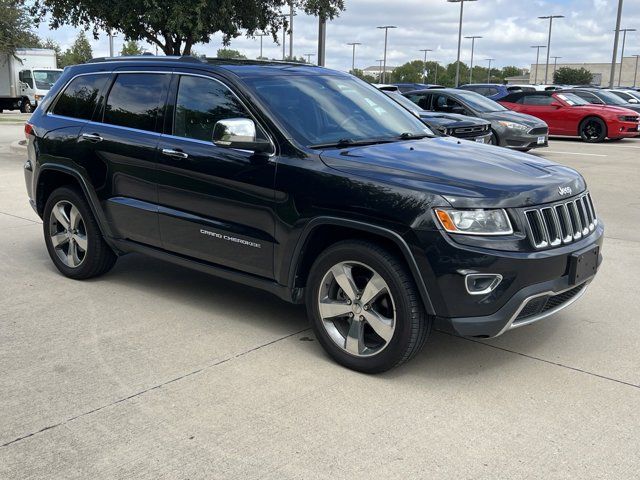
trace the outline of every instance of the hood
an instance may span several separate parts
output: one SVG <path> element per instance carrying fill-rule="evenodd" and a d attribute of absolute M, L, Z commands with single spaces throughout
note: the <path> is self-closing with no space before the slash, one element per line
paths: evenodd
<path fill-rule="evenodd" d="M 497 147 L 449 137 L 439 137 L 344 149 L 324 150 L 320 156 L 326 165 L 339 171 L 385 184 L 392 184 L 428 193 L 441 195 L 453 205 L 466 208 L 517 207 L 540 204 L 560 200 L 559 187 L 570 187 L 573 194 L 581 193 L 586 187 L 584 180 L 575 170 L 534 156 Z"/>
<path fill-rule="evenodd" d="M 508 121 L 523 124 L 532 127 L 548 126 L 544 121 L 531 115 L 512 111 L 501 111 L 497 112 L 492 112 L 480 114 L 482 118 L 491 121 Z"/>
<path fill-rule="evenodd" d="M 427 111 L 419 112 L 420 119 L 429 124 L 435 124 L 448 127 L 467 127 L 472 126 L 485 125 L 489 123 L 485 120 L 478 118 L 455 114 L 431 112 Z"/>

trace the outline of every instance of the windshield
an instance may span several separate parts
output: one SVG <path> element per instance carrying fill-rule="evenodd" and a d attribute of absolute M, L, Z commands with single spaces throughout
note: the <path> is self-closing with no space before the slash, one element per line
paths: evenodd
<path fill-rule="evenodd" d="M 460 90 L 455 93 L 472 109 L 479 113 L 483 113 L 503 111 L 507 110 L 505 107 L 494 101 L 475 92 Z"/>
<path fill-rule="evenodd" d="M 301 144 L 307 146 L 345 142 L 360 142 L 372 139 L 393 139 L 403 136 L 423 136 L 431 133 L 420 120 L 378 90 L 357 79 L 341 76 L 327 76 L 288 75 L 277 77 L 257 77 L 245 79 L 246 84 L 260 98 L 293 138 Z"/>
<path fill-rule="evenodd" d="M 58 79 L 62 73 L 61 71 L 42 70 L 34 70 L 33 73 L 37 89 L 49 90 Z"/>
<path fill-rule="evenodd" d="M 589 105 L 589 102 L 578 96 L 572 93 L 564 93 L 560 94 L 556 94 L 558 98 L 564 101 L 571 106 L 578 106 Z"/>
<path fill-rule="evenodd" d="M 613 105 L 619 105 L 623 106 L 628 104 L 628 102 L 614 94 L 610 92 L 606 91 L 598 91 L 597 96 L 601 98 L 606 104 Z"/>

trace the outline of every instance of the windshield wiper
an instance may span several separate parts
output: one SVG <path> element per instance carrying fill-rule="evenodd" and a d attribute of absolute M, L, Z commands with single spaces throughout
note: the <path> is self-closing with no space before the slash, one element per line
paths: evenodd
<path fill-rule="evenodd" d="M 429 137 L 433 137 L 433 135 L 426 133 L 416 134 L 407 132 L 403 132 L 398 138 L 402 140 L 412 140 L 425 138 Z"/>
<path fill-rule="evenodd" d="M 310 148 L 316 149 L 331 148 L 345 148 L 355 146 L 361 146 L 378 144 L 385 143 L 390 143 L 397 140 L 397 138 L 392 138 L 386 137 L 384 138 L 377 138 L 363 139 L 357 140 L 349 138 L 344 138 L 339 140 L 335 142 L 331 142 L 320 144 L 310 145 Z"/>

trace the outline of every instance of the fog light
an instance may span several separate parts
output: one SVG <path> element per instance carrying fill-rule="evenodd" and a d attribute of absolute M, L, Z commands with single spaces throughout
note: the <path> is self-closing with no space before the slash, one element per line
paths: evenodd
<path fill-rule="evenodd" d="M 465 286 L 468 293 L 472 295 L 484 295 L 493 291 L 501 282 L 503 278 L 501 274 L 467 274 L 465 277 Z"/>

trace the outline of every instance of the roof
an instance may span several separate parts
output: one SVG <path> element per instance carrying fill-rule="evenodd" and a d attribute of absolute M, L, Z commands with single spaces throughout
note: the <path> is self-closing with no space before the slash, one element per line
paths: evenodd
<path fill-rule="evenodd" d="M 309 64 L 304 64 L 297 62 L 290 62 L 270 60 L 257 60 L 241 59 L 199 58 L 191 56 L 165 56 L 141 55 L 137 56 L 103 57 L 91 59 L 87 64 L 101 64 L 116 63 L 126 65 L 139 65 L 143 63 L 150 66 L 163 66 L 180 64 L 191 67 L 215 70 L 220 68 L 231 72 L 241 77 L 294 74 L 298 75 L 311 74 L 316 75 L 320 73 L 327 75 L 347 75 L 344 73 Z"/>

